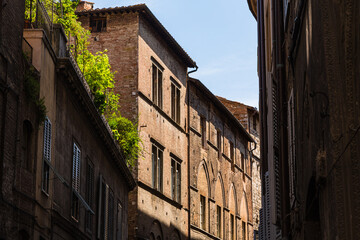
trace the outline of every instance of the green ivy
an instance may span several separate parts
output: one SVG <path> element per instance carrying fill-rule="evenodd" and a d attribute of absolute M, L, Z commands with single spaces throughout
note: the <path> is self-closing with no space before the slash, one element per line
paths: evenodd
<path fill-rule="evenodd" d="M 121 116 L 119 109 L 119 95 L 114 92 L 114 73 L 111 69 L 108 57 L 106 53 L 108 51 L 98 52 L 94 55 L 88 49 L 90 32 L 82 27 L 80 22 L 77 21 L 75 10 L 79 0 L 74 1 L 68 0 L 62 0 L 62 8 L 63 17 L 57 17 L 57 23 L 62 24 L 67 35 L 69 34 L 75 38 L 76 42 L 76 49 L 73 44 L 70 49 L 76 60 L 87 82 L 94 97 L 94 103 L 100 114 L 104 114 L 112 130 L 113 136 L 120 146 L 125 156 L 128 166 L 134 166 L 137 159 L 142 150 L 141 144 L 141 140 L 139 136 L 137 125 L 132 123 L 131 121 Z M 60 4 L 57 4 L 57 13 L 61 12 Z"/>

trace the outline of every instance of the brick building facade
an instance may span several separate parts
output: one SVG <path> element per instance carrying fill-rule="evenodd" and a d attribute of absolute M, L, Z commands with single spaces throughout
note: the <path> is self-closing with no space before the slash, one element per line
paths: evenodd
<path fill-rule="evenodd" d="M 71 55 L 66 51 L 66 37 L 61 26 L 50 23 L 52 31 L 40 22 L 32 23 L 32 29 L 23 29 L 24 15 L 24 1 L 1 1 L 1 24 L 5 18 L 13 20 L 13 24 L 2 24 L 0 43 L 1 68 L 0 72 L 1 80 L 1 130 L 0 134 L 2 155 L 0 168 L 1 186 L 0 213 L 0 239 L 96 239 L 127 238 L 127 216 L 128 194 L 136 184 L 104 119 L 98 112 L 92 100 L 89 88 Z M 40 122 L 39 105 L 46 106 L 46 119 Z M 47 14 L 42 5 L 37 5 L 39 19 Z M 42 103 L 38 104 L 37 99 L 44 99 Z M 34 96 L 32 94 L 38 91 L 38 95 Z"/>
<path fill-rule="evenodd" d="M 257 109 L 253 107 L 237 102 L 233 101 L 221 97 L 217 97 L 230 111 L 240 122 L 248 132 L 253 139 L 254 139 L 255 143 L 251 144 L 250 149 L 251 149 L 250 153 L 252 168 L 252 189 L 253 219 L 253 225 L 254 233 L 257 237 L 258 233 L 260 220 L 260 215 L 259 217 L 262 202 L 261 201 L 261 171 L 260 148 L 260 130 L 259 113 Z"/>
<path fill-rule="evenodd" d="M 253 140 L 235 117 L 210 92 L 202 93 L 200 89 L 206 89 L 199 81 L 188 79 L 188 68 L 197 68 L 196 64 L 171 36 L 145 5 L 99 9 L 94 9 L 92 3 L 81 2 L 77 10 L 77 14 L 82 25 L 91 31 L 91 43 L 89 47 L 93 53 L 107 49 L 110 63 L 115 72 L 116 92 L 120 94 L 120 106 L 122 114 L 138 123 L 138 128 L 143 142 L 144 152 L 139 158 L 134 174 L 139 186 L 130 194 L 129 207 L 129 239 L 230 239 L 231 231 L 233 237 L 247 236 L 251 240 L 253 231 L 252 198 L 252 182 L 250 166 L 249 142 Z M 216 151 L 216 129 L 221 130 L 224 150 Z M 211 127 L 211 131 L 203 132 L 205 128 L 200 129 L 201 124 Z M 221 219 L 218 226 L 216 215 Z M 202 147 L 202 143 L 206 143 L 206 148 Z M 243 155 L 243 167 L 240 163 Z M 217 231 L 219 225 L 221 233 Z"/>

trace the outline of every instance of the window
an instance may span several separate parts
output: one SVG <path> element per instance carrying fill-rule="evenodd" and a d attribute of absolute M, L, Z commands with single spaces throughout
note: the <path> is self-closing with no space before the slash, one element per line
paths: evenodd
<path fill-rule="evenodd" d="M 30 170 L 32 166 L 32 158 L 31 154 L 32 150 L 31 144 L 32 146 L 32 127 L 31 123 L 27 120 L 26 119 L 23 123 L 23 131 L 22 150 L 22 160 L 23 164 L 26 169 Z"/>
<path fill-rule="evenodd" d="M 153 63 L 152 66 L 152 99 L 153 103 L 162 109 L 162 71 L 158 66 Z"/>
<path fill-rule="evenodd" d="M 253 126 L 253 130 L 257 131 L 257 127 L 256 120 L 257 120 L 256 115 L 253 115 L 253 121 L 252 119 Z"/>
<path fill-rule="evenodd" d="M 241 169 L 245 170 L 244 169 L 245 163 L 245 156 L 243 152 L 241 152 Z"/>
<path fill-rule="evenodd" d="M 171 159 L 171 187 L 172 199 L 180 203 L 181 199 L 181 166 L 179 162 L 173 159 Z"/>
<path fill-rule="evenodd" d="M 217 217 L 216 215 L 217 223 L 217 235 L 220 239 L 221 235 L 221 226 L 222 228 L 221 219 L 222 219 L 221 214 L 221 207 L 217 205 Z"/>
<path fill-rule="evenodd" d="M 72 180 L 72 205 L 71 214 L 74 219 L 77 220 L 79 219 L 79 201 L 78 197 L 76 193 L 80 194 L 80 169 L 81 153 L 80 149 L 76 143 L 74 143 L 73 146 L 73 161 Z"/>
<path fill-rule="evenodd" d="M 161 192 L 162 192 L 162 188 L 163 170 L 163 152 L 157 146 L 153 145 L 152 148 L 152 182 L 153 188 Z"/>
<path fill-rule="evenodd" d="M 206 199 L 204 196 L 200 195 L 200 225 L 201 229 L 205 230 L 206 228 Z"/>
<path fill-rule="evenodd" d="M 120 240 L 124 239 L 122 237 L 122 206 L 120 202 L 118 202 L 117 209 L 117 223 L 116 236 L 116 240 Z"/>
<path fill-rule="evenodd" d="M 173 81 L 171 84 L 171 117 L 176 123 L 180 124 L 180 90 L 178 86 L 177 87 Z"/>
<path fill-rule="evenodd" d="M 91 17 L 90 20 L 90 27 L 89 29 L 92 33 L 97 32 L 102 32 L 106 31 L 106 17 Z"/>
<path fill-rule="evenodd" d="M 231 164 L 231 168 L 234 172 L 235 158 L 234 147 L 234 143 L 230 141 L 230 156 Z"/>
<path fill-rule="evenodd" d="M 106 184 L 102 176 L 100 174 L 99 183 L 99 191 L 98 210 L 99 214 L 98 215 L 98 236 L 97 234 L 98 239 L 111 240 L 114 238 L 114 210 L 115 212 L 114 203 L 114 195 L 108 184 Z"/>
<path fill-rule="evenodd" d="M 49 191 L 49 183 L 50 167 L 49 165 L 51 161 L 51 123 L 47 116 L 44 122 L 44 127 L 43 156 L 43 164 L 42 183 L 42 190 L 46 193 L 50 192 Z"/>
<path fill-rule="evenodd" d="M 234 224 L 235 226 L 234 215 L 232 214 L 230 214 L 230 239 L 233 240 L 235 239 L 235 228 Z"/>
<path fill-rule="evenodd" d="M 86 175 L 86 200 L 89 206 L 92 207 L 93 203 L 94 193 L 94 169 L 93 164 L 89 161 L 88 160 Z M 86 211 L 85 218 L 85 228 L 87 232 L 91 233 L 92 231 L 92 215 L 90 211 Z"/>
<path fill-rule="evenodd" d="M 289 152 L 288 150 L 289 162 L 289 187 L 290 203 L 292 206 L 295 199 L 295 195 L 296 175 L 296 158 L 295 151 L 296 153 L 295 144 L 295 127 L 294 108 L 294 104 L 293 91 L 291 91 L 290 97 L 288 101 L 288 130 L 287 128 L 288 134 L 288 144 Z"/>
<path fill-rule="evenodd" d="M 205 147 L 206 143 L 206 121 L 205 117 L 202 117 L 201 115 L 200 120 L 200 127 L 201 137 L 201 141 L 202 147 Z"/>
<path fill-rule="evenodd" d="M 246 226 L 245 222 L 242 222 L 242 240 L 247 240 L 246 233 Z"/>
<path fill-rule="evenodd" d="M 221 152 L 222 148 L 222 143 L 221 138 L 222 140 L 221 131 L 219 130 L 217 130 L 217 142 L 218 154 L 218 158 L 220 159 L 222 151 Z"/>

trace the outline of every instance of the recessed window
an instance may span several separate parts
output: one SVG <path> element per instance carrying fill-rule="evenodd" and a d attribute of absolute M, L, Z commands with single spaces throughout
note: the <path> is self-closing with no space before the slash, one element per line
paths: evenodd
<path fill-rule="evenodd" d="M 206 198 L 204 196 L 200 195 L 200 225 L 201 229 L 205 230 L 206 228 Z"/>
<path fill-rule="evenodd" d="M 44 122 L 44 127 L 43 146 L 43 163 L 42 182 L 42 190 L 46 193 L 50 192 L 49 191 L 49 183 L 50 171 L 50 167 L 49 165 L 51 161 L 51 132 L 51 123 L 47 116 Z"/>
<path fill-rule="evenodd" d="M 219 130 L 217 130 L 217 142 L 218 156 L 219 160 L 221 158 L 222 148 L 222 138 L 221 131 Z"/>
<path fill-rule="evenodd" d="M 153 103 L 162 109 L 162 71 L 158 66 L 158 65 L 153 63 L 152 66 L 152 99 Z"/>
<path fill-rule="evenodd" d="M 217 217 L 216 215 L 217 223 L 217 235 L 220 239 L 221 235 L 221 229 L 222 225 L 221 223 L 222 219 L 221 214 L 221 208 L 218 204 L 217 206 L 217 213 L 216 211 Z"/>
<path fill-rule="evenodd" d="M 235 239 L 235 222 L 234 215 L 232 214 L 230 214 L 230 239 L 233 240 Z"/>
<path fill-rule="evenodd" d="M 247 240 L 246 231 L 246 226 L 245 222 L 242 222 L 242 240 Z"/>
<path fill-rule="evenodd" d="M 205 117 L 201 116 L 200 119 L 200 127 L 201 137 L 201 141 L 202 147 L 205 147 L 206 143 L 206 121 Z"/>
<path fill-rule="evenodd" d="M 232 166 L 232 170 L 234 171 L 235 161 L 234 146 L 234 143 L 230 141 L 230 158 Z"/>
<path fill-rule="evenodd" d="M 171 86 L 171 117 L 176 123 L 180 124 L 180 91 L 179 87 L 177 87 L 172 81 Z"/>
<path fill-rule="evenodd" d="M 23 164 L 26 169 L 30 170 L 32 166 L 32 126 L 30 122 L 26 120 L 23 123 L 23 131 L 22 150 L 22 160 Z"/>
<path fill-rule="evenodd" d="M 163 186 L 162 187 L 163 171 L 163 151 L 160 149 L 155 145 L 153 145 L 152 148 L 152 182 L 153 188 L 159 191 L 160 192 L 162 192 Z"/>
<path fill-rule="evenodd" d="M 94 195 L 94 169 L 93 165 L 89 160 L 87 164 L 86 177 L 86 200 L 91 209 L 92 208 Z M 93 217 L 90 211 L 86 211 L 85 218 L 85 227 L 86 231 L 90 233 L 92 232 L 93 218 Z"/>
<path fill-rule="evenodd" d="M 180 203 L 181 199 L 181 164 L 177 161 L 175 159 L 171 159 L 171 187 L 172 199 Z"/>
<path fill-rule="evenodd" d="M 245 163 L 245 157 L 244 153 L 241 152 L 241 167 L 244 171 Z"/>
<path fill-rule="evenodd" d="M 256 115 L 253 115 L 253 122 L 252 120 L 253 126 L 253 130 L 257 131 L 257 127 L 256 120 L 257 120 Z"/>
<path fill-rule="evenodd" d="M 106 17 L 91 17 L 90 20 L 90 27 L 89 29 L 92 33 L 97 32 L 102 32 L 106 31 Z"/>
<path fill-rule="evenodd" d="M 71 214 L 74 219 L 77 220 L 79 219 L 79 199 L 77 195 L 80 194 L 80 169 L 81 153 L 80 149 L 76 143 L 73 143 L 73 162 L 72 181 L 72 205 Z"/>
<path fill-rule="evenodd" d="M 100 239 L 113 239 L 115 231 L 114 232 L 115 220 L 114 218 L 115 214 L 115 207 L 114 194 L 112 190 L 109 186 L 104 180 L 102 176 L 100 175 L 99 187 L 98 212 L 99 212 L 97 221 L 98 223 L 98 228 L 99 230 L 97 234 L 97 238 Z"/>

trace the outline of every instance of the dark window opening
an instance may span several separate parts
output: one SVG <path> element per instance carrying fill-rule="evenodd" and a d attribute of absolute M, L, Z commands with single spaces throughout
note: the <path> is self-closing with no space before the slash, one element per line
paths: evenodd
<path fill-rule="evenodd" d="M 99 17 L 97 18 L 90 18 L 90 27 L 89 29 L 92 33 L 97 32 L 102 32 L 106 31 L 106 17 Z"/>

